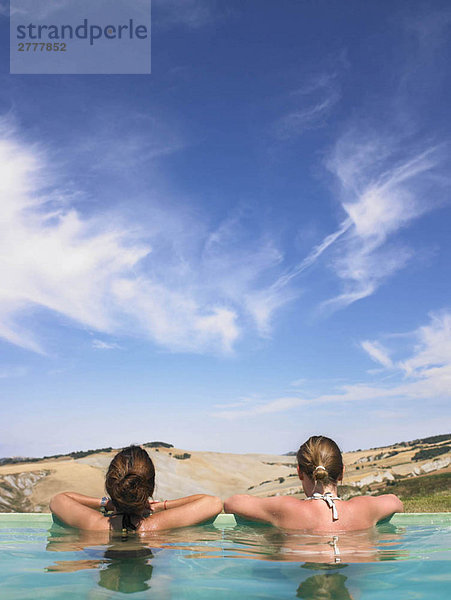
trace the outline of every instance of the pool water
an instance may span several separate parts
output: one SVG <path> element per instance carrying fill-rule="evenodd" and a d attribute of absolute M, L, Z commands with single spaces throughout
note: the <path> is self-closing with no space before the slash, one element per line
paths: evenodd
<path fill-rule="evenodd" d="M 30 515 L 2 514 L 0 518 L 0 596 L 1 600 L 80 599 L 141 598 L 187 600 L 277 599 L 354 600 L 438 600 L 451 598 L 451 515 L 396 515 L 391 521 L 366 532 L 329 536 L 279 531 L 269 526 L 237 524 L 230 515 L 221 515 L 211 524 L 141 537 L 131 536 L 124 542 L 121 537 L 111 538 L 108 533 L 75 532 L 53 524 L 50 515 Z"/>

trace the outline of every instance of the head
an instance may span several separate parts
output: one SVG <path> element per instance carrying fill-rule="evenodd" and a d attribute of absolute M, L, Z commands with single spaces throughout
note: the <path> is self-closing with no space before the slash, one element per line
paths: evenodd
<path fill-rule="evenodd" d="M 115 456 L 111 462 L 106 475 L 106 489 L 118 512 L 139 516 L 145 514 L 149 508 L 148 498 L 153 495 L 155 483 L 155 471 L 153 463 L 145 450 L 138 446 L 133 445 L 124 449 Z"/>
<path fill-rule="evenodd" d="M 305 475 L 313 484 L 315 488 L 319 483 L 324 487 L 332 485 L 337 485 L 337 482 L 342 479 L 344 468 L 341 451 L 335 442 L 329 438 L 322 436 L 312 436 L 300 447 L 297 453 L 298 469 L 299 476 L 304 481 Z"/>

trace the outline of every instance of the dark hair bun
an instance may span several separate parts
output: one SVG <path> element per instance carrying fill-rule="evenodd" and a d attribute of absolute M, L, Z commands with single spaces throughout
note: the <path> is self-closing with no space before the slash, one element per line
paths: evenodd
<path fill-rule="evenodd" d="M 148 498 L 153 495 L 155 480 L 155 473 L 154 466 L 146 451 L 137 446 L 131 446 L 116 454 L 110 465 L 106 477 L 106 488 L 118 512 L 126 514 L 142 515 L 149 510 Z"/>

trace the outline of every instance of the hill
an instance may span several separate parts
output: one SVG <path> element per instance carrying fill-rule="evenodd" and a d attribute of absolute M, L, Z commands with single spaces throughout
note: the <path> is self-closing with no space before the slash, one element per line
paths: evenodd
<path fill-rule="evenodd" d="M 143 445 L 155 463 L 157 476 L 155 496 L 158 500 L 197 493 L 210 493 L 225 498 L 234 493 L 247 493 L 261 497 L 282 494 L 303 496 L 296 470 L 296 458 L 292 455 L 241 454 L 187 451 L 163 442 L 150 442 Z M 391 446 L 345 453 L 344 458 L 346 469 L 340 495 L 345 498 L 358 494 L 398 493 L 411 511 L 451 511 L 451 434 L 397 443 Z M 50 498 L 59 491 L 74 490 L 90 495 L 102 496 L 104 492 L 104 477 L 108 466 L 117 449 L 103 448 L 49 457 L 28 459 L 18 458 L 0 459 L 0 512 L 47 512 Z"/>

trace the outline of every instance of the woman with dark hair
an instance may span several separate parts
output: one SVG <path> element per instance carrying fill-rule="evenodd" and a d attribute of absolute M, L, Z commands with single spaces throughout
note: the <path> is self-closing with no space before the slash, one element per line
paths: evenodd
<path fill-rule="evenodd" d="M 155 484 L 155 471 L 153 463 L 146 451 L 138 446 L 130 446 L 118 453 L 111 462 L 106 475 L 105 485 L 108 496 L 101 499 L 70 492 L 60 493 L 53 497 L 50 503 L 50 509 L 55 516 L 69 526 L 85 530 L 99 531 L 113 529 L 126 534 L 130 531 L 142 532 L 172 529 L 197 524 L 217 515 L 222 509 L 222 503 L 219 497 L 201 494 L 162 502 L 154 502 L 152 498 Z"/>
<path fill-rule="evenodd" d="M 391 516 L 396 512 L 403 512 L 403 505 L 397 496 L 390 494 L 378 496 L 357 496 L 345 501 L 339 498 L 337 492 L 338 482 L 343 479 L 344 469 L 341 451 L 332 439 L 322 436 L 311 436 L 299 449 L 297 456 L 297 471 L 307 499 L 302 500 L 289 496 L 279 496 L 262 498 L 246 495 L 235 495 L 224 502 L 225 511 L 248 519 L 264 521 L 285 529 L 299 529 L 319 532 L 352 531 L 366 529 Z"/>

